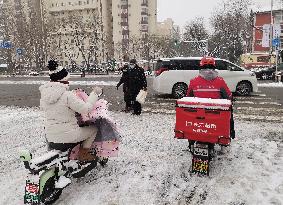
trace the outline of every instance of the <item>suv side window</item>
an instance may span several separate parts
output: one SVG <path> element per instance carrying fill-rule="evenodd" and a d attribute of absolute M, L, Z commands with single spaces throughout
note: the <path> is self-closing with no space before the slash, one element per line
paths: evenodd
<path fill-rule="evenodd" d="M 228 70 L 233 71 L 242 71 L 244 70 L 239 67 L 228 62 L 226 62 Z"/>
<path fill-rule="evenodd" d="M 156 70 L 158 70 L 160 68 L 167 68 L 169 70 L 175 70 L 174 66 L 172 61 L 158 61 L 156 65 Z"/>
<path fill-rule="evenodd" d="M 176 60 L 175 62 L 177 66 L 178 64 L 178 70 L 198 70 L 200 69 L 199 60 Z"/>
<path fill-rule="evenodd" d="M 174 70 L 185 70 L 185 66 L 184 65 L 183 60 L 174 60 L 170 62 L 174 65 Z"/>
<path fill-rule="evenodd" d="M 216 60 L 216 69 L 221 70 L 228 70 L 227 67 L 227 66 L 226 62 L 225 62 L 221 60 Z"/>

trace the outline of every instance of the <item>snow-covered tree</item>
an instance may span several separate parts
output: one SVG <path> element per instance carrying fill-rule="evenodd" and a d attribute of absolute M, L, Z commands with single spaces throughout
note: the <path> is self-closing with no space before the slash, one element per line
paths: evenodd
<path fill-rule="evenodd" d="M 19 71 L 24 71 L 26 67 L 31 68 L 39 69 L 43 67 L 44 58 L 44 54 L 43 37 L 42 38 L 43 32 L 42 27 L 41 14 L 38 10 L 38 1 L 30 0 L 17 0 L 11 1 L 5 0 L 0 6 L 0 21 L 3 26 L 2 31 L 3 39 L 12 43 L 12 48 L 4 50 L 5 58 L 8 65 L 10 71 L 15 68 Z M 21 49 L 22 52 L 19 56 L 16 52 L 17 49 Z"/>
<path fill-rule="evenodd" d="M 90 70 L 91 65 L 95 63 L 97 64 L 99 60 L 102 61 L 106 60 L 108 58 L 107 43 L 107 39 L 104 34 L 102 28 L 102 22 L 100 21 L 96 12 L 92 12 L 87 16 L 82 16 L 75 12 L 77 11 L 73 11 L 63 16 L 51 15 L 48 20 L 47 27 L 49 31 L 48 42 L 48 56 L 59 60 L 66 64 L 78 64 L 85 67 L 87 71 Z M 83 62 L 78 62 L 79 57 L 83 58 Z"/>
<path fill-rule="evenodd" d="M 1 40 L 13 42 L 14 39 L 13 32 L 15 29 L 15 22 L 12 14 L 10 13 L 14 10 L 13 9 L 11 2 L 7 1 L 2 1 L 0 5 L 0 34 Z M 12 70 L 15 66 L 15 53 L 13 48 L 0 48 L 0 53 L 3 58 L 3 62 L 8 64 L 8 71 L 12 73 Z"/>
<path fill-rule="evenodd" d="M 213 14 L 211 19 L 211 23 L 214 29 L 209 42 L 209 49 L 212 55 L 214 56 L 228 59 L 233 62 L 237 62 L 241 54 L 245 51 L 245 47 L 251 36 L 251 30 L 252 28 L 250 22 L 250 13 L 249 9 L 250 1 L 248 0 L 228 0 L 222 3 L 223 7 L 219 7 Z"/>
<path fill-rule="evenodd" d="M 205 26 L 204 22 L 204 18 L 200 17 L 196 17 L 196 18 L 192 20 L 185 25 L 183 36 L 183 40 L 186 41 L 194 41 L 196 42 L 187 43 L 183 43 L 181 46 L 181 53 L 186 56 L 196 56 L 201 55 L 205 52 L 206 44 L 205 42 L 199 42 L 202 41 L 209 39 L 209 35 L 208 31 Z"/>

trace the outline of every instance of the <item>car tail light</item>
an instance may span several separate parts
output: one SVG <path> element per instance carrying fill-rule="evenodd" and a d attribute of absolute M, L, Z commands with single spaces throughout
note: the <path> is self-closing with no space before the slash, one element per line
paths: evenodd
<path fill-rule="evenodd" d="M 225 137 L 221 136 L 220 136 L 218 140 L 218 143 L 221 145 L 229 145 L 230 143 L 230 138 Z"/>
<path fill-rule="evenodd" d="M 175 133 L 175 138 L 184 139 L 184 132 L 183 131 L 175 130 L 174 129 Z"/>
<path fill-rule="evenodd" d="M 167 71 L 169 70 L 166 68 L 159 68 L 159 69 L 155 71 L 155 76 L 159 76 L 162 72 Z"/>

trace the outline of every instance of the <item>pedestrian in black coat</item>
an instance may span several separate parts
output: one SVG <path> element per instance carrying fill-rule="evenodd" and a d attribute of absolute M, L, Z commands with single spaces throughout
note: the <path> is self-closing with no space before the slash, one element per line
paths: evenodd
<path fill-rule="evenodd" d="M 124 97 L 125 105 L 126 103 L 125 110 L 123 111 L 128 112 L 131 110 L 132 110 L 131 98 L 130 97 L 128 85 L 128 65 L 124 65 L 122 69 L 122 76 L 119 82 L 116 87 L 117 87 L 117 91 L 119 87 L 122 83 L 123 85 L 123 89 Z"/>
<path fill-rule="evenodd" d="M 131 59 L 133 60 L 130 60 L 130 64 L 127 73 L 127 83 L 129 94 L 129 98 L 130 98 L 133 109 L 133 114 L 138 115 L 142 114 L 141 113 L 142 108 L 140 103 L 136 101 L 136 98 L 140 91 L 141 90 L 147 90 L 147 82 L 146 77 L 144 73 L 144 69 L 140 67 L 137 65 L 137 61 L 135 59 Z"/>

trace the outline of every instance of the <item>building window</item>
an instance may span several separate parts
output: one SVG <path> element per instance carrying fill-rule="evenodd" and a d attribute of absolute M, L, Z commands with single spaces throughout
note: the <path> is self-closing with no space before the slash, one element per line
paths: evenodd
<path fill-rule="evenodd" d="M 81 5 L 81 1 L 78 1 L 78 5 Z"/>
<path fill-rule="evenodd" d="M 54 4 L 52 3 L 51 7 L 54 7 Z"/>
<path fill-rule="evenodd" d="M 64 3 L 62 1 L 61 6 L 64 6 Z"/>
<path fill-rule="evenodd" d="M 256 40 L 255 44 L 256 42 L 256 45 L 261 46 L 262 44 L 262 40 Z"/>
<path fill-rule="evenodd" d="M 89 0 L 87 0 L 87 4 L 89 4 Z"/>

